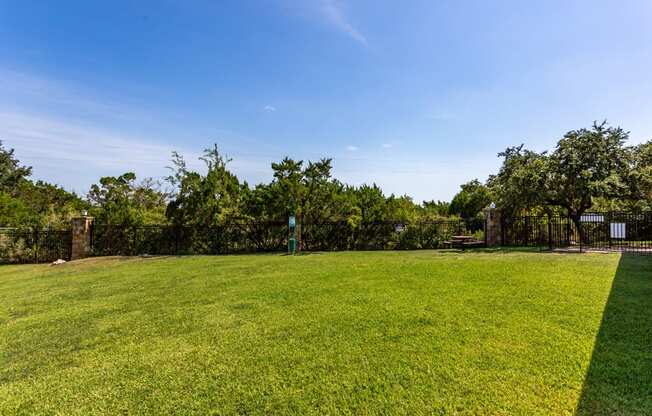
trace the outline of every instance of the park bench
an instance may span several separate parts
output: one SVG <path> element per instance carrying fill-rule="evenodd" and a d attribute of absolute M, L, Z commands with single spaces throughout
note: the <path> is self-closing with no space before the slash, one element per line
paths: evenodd
<path fill-rule="evenodd" d="M 472 236 L 464 235 L 458 235 L 456 236 L 452 236 L 450 240 L 443 242 L 447 245 L 452 248 L 460 248 L 463 250 L 468 247 L 480 247 L 485 245 L 485 242 L 476 239 Z"/>

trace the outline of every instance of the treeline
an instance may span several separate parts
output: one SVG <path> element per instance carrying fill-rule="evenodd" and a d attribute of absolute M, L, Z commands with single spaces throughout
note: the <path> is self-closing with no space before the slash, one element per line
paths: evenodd
<path fill-rule="evenodd" d="M 440 204 L 417 205 L 407 196 L 385 195 L 377 185 L 355 187 L 347 185 L 332 177 L 331 159 L 305 162 L 286 158 L 277 163 L 272 163 L 273 179 L 269 184 L 259 184 L 253 187 L 240 179 L 228 169 L 229 159 L 225 158 L 215 146 L 206 150 L 201 158 L 205 165 L 205 172 L 197 172 L 189 169 L 182 155 L 173 152 L 171 174 L 162 184 L 148 179 L 137 183 L 134 173 L 127 173 L 119 177 L 106 177 L 101 179 L 99 184 L 92 186 L 88 196 L 91 207 L 90 211 L 101 223 L 127 224 L 167 223 L 181 225 L 216 225 L 231 221 L 253 220 L 264 221 L 287 221 L 288 216 L 295 214 L 300 222 L 346 221 L 354 223 L 399 219 L 407 221 L 419 219 L 434 219 L 449 215 L 448 207 Z"/>
<path fill-rule="evenodd" d="M 272 163 L 273 177 L 271 183 L 252 186 L 236 177 L 228 168 L 229 159 L 220 154 L 216 145 L 206 150 L 201 158 L 207 168 L 202 172 L 191 170 L 182 155 L 173 152 L 169 176 L 163 182 L 147 178 L 140 180 L 131 171 L 115 177 L 101 177 L 84 198 L 54 185 L 30 181 L 31 168 L 20 165 L 12 150 L 5 150 L 0 143 L 2 188 L 0 186 L 0 227 L 64 227 L 72 217 L 86 211 L 102 224 L 139 225 L 164 224 L 210 226 L 245 220 L 286 222 L 289 215 L 296 215 L 300 222 L 312 222 L 347 221 L 353 226 L 359 223 L 390 220 L 415 221 L 458 217 L 450 208 L 450 204 L 442 202 L 426 202 L 417 205 L 407 196 L 385 195 L 377 185 L 349 186 L 332 177 L 331 159 L 305 162 L 286 158 L 277 163 Z"/>
<path fill-rule="evenodd" d="M 499 154 L 503 161 L 502 167 L 484 183 L 476 179 L 462 185 L 460 191 L 450 202 L 434 201 L 416 203 L 408 196 L 387 195 L 376 185 L 350 186 L 332 177 L 332 159 L 305 162 L 288 158 L 272 164 L 273 178 L 269 183 L 251 186 L 229 170 L 229 159 L 222 155 L 216 146 L 206 150 L 201 158 L 206 168 L 204 172 L 191 171 L 182 155 L 173 152 L 169 177 L 162 182 L 147 178 L 139 181 L 134 173 L 128 172 L 116 177 L 102 177 L 83 198 L 52 184 L 31 180 L 31 167 L 22 166 L 12 151 L 4 149 L 0 141 L 0 226 L 10 227 L 65 226 L 71 217 L 87 210 L 99 223 L 131 225 L 166 224 L 209 226 L 244 220 L 269 221 L 286 221 L 289 215 L 296 215 L 300 223 L 346 221 L 353 227 L 360 223 L 393 220 L 406 222 L 478 217 L 492 202 L 507 215 L 542 214 L 569 214 L 576 222 L 587 210 L 623 210 L 632 211 L 652 209 L 652 141 L 636 146 L 627 146 L 628 133 L 620 128 L 609 127 L 605 122 L 583 129 L 567 132 L 552 152 L 536 152 L 520 146 L 511 147 Z"/>

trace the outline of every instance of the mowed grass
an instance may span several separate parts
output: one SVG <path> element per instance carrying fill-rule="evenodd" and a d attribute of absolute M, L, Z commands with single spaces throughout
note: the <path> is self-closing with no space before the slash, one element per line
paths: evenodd
<path fill-rule="evenodd" d="M 42 265 L 0 267 L 0 413 L 7 414 L 467 414 L 652 414 L 652 258 L 601 254 L 556 254 L 529 252 L 347 252 L 297 256 L 265 255 L 205 257 L 91 259 L 55 267 Z"/>

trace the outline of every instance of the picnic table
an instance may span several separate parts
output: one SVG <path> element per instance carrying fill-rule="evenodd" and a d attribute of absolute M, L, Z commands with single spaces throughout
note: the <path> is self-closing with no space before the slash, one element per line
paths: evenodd
<path fill-rule="evenodd" d="M 463 251 L 467 247 L 472 247 L 483 246 L 486 242 L 475 239 L 475 237 L 467 235 L 455 235 L 451 236 L 451 240 L 444 242 L 448 245 L 454 248 L 461 248 Z"/>

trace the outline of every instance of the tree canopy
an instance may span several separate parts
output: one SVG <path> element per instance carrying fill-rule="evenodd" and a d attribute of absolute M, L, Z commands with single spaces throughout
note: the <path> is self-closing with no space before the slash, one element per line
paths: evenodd
<path fill-rule="evenodd" d="M 650 206 L 650 143 L 628 148 L 625 144 L 630 135 L 620 127 L 609 127 L 606 122 L 595 123 L 589 128 L 569 131 L 558 142 L 556 147 L 551 153 L 545 152 L 537 153 L 520 146 L 508 148 L 498 155 L 504 159 L 498 174 L 489 177 L 488 186 L 502 209 L 511 214 L 542 212 L 548 213 L 563 212 L 577 222 L 583 213 L 593 208 L 602 206 L 639 207 Z"/>
<path fill-rule="evenodd" d="M 183 156 L 174 151 L 169 175 L 164 182 L 148 178 L 138 180 L 133 172 L 99 178 L 84 199 L 56 185 L 31 180 L 32 168 L 21 164 L 11 149 L 5 149 L 0 141 L 0 226 L 65 226 L 71 217 L 86 209 L 102 223 L 134 225 L 155 224 L 175 224 L 211 226 L 242 220 L 287 221 L 288 216 L 296 215 L 299 223 L 346 222 L 355 227 L 362 223 L 385 221 L 425 221 L 449 218 L 474 218 L 482 215 L 483 209 L 493 202 L 508 216 L 528 214 L 569 214 L 576 222 L 587 210 L 652 210 L 652 141 L 628 146 L 629 133 L 619 127 L 612 127 L 604 122 L 565 133 L 551 151 L 534 152 L 523 145 L 509 147 L 499 154 L 503 165 L 484 183 L 477 179 L 464 183 L 451 201 L 425 201 L 418 205 L 409 196 L 386 195 L 377 184 L 350 186 L 332 177 L 332 159 L 324 158 L 317 161 L 303 161 L 287 157 L 271 164 L 272 176 L 270 182 L 250 186 L 230 170 L 230 159 L 222 154 L 216 145 L 206 149 L 201 157 L 205 169 L 198 171 L 189 168 Z"/>
<path fill-rule="evenodd" d="M 89 207 L 87 203 L 75 194 L 68 192 L 59 186 L 40 181 L 33 182 L 30 178 L 33 169 L 28 166 L 23 166 L 15 156 L 13 149 L 5 149 L 0 140 L 0 226 L 11 227 L 27 226 L 34 227 L 54 227 L 66 225 L 74 215 L 78 215 L 81 210 Z"/>
<path fill-rule="evenodd" d="M 489 188 L 478 180 L 476 179 L 461 185 L 461 190 L 452 200 L 449 207 L 449 213 L 458 215 L 463 218 L 472 218 L 478 216 L 484 208 L 486 208 L 492 201 L 492 196 Z"/>

